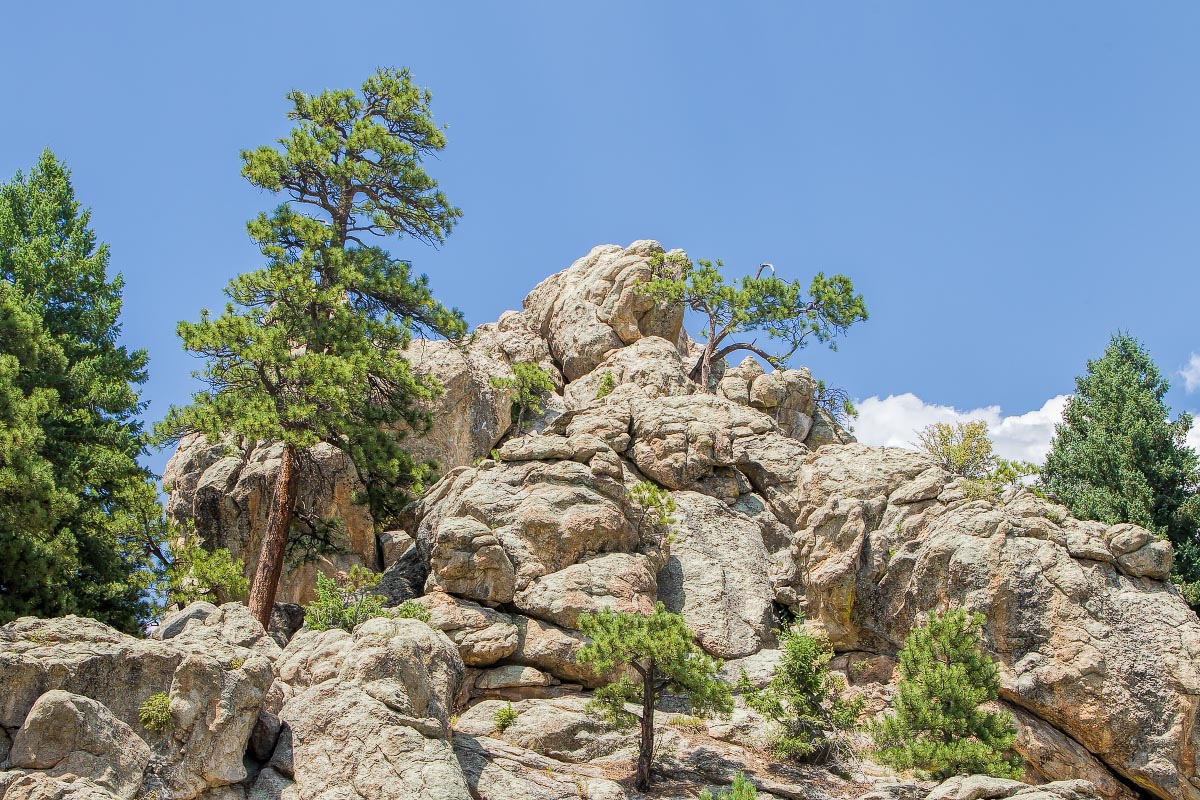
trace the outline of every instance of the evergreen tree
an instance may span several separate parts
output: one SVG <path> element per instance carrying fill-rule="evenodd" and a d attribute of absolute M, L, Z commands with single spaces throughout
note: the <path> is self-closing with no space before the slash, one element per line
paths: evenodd
<path fill-rule="evenodd" d="M 523 434 L 526 416 L 540 416 L 544 411 L 544 402 L 547 396 L 555 391 L 555 386 L 548 372 L 533 362 L 517 362 L 512 365 L 513 378 L 492 377 L 489 384 L 495 388 L 514 388 L 515 395 L 511 408 L 511 418 L 516 428 L 517 435 Z"/>
<path fill-rule="evenodd" d="M 766 718 L 779 724 L 781 732 L 771 743 L 776 756 L 820 763 L 849 755 L 850 749 L 842 732 L 853 728 L 863 706 L 862 697 L 850 702 L 840 698 L 845 686 L 843 679 L 828 672 L 828 665 L 834 651 L 827 640 L 810 635 L 801 628 L 793 627 L 781 635 L 782 656 L 768 685 L 762 689 L 754 688 L 743 668 L 738 686 L 748 705 Z"/>
<path fill-rule="evenodd" d="M 651 260 L 651 279 L 637 286 L 639 292 L 660 303 L 683 306 L 704 316 L 703 347 L 689 375 L 706 391 L 712 391 L 710 380 L 712 364 L 739 350 L 749 351 L 780 369 L 791 355 L 806 345 L 809 336 L 836 349 L 834 338 L 844 333 L 855 322 L 867 319 L 867 312 L 862 296 L 854 294 L 852 281 L 842 274 L 827 278 L 820 272 L 812 279 L 807 296 L 798 281 L 784 281 L 773 274 L 763 277 L 764 263 L 754 276 L 743 276 L 737 285 L 727 285 L 719 271 L 722 262 L 692 261 L 678 251 L 656 254 Z M 754 330 L 764 331 L 768 338 L 780 340 L 785 348 L 773 353 L 766 351 L 755 342 L 729 339 Z"/>
<path fill-rule="evenodd" d="M 1193 421 L 1187 413 L 1169 422 L 1170 411 L 1163 399 L 1170 387 L 1140 343 L 1126 334 L 1113 335 L 1102 358 L 1087 363 L 1087 373 L 1076 379 L 1076 392 L 1069 400 L 1042 473 L 1045 484 L 1078 518 L 1112 523 L 1127 522 L 1140 525 L 1168 538 L 1175 549 L 1174 568 L 1176 580 L 1189 585 L 1200 581 L 1200 503 L 1197 453 L 1184 443 Z"/>
<path fill-rule="evenodd" d="M 625 613 L 604 609 L 598 613 L 580 615 L 580 630 L 591 639 L 579 652 L 577 662 L 592 666 L 598 674 L 613 681 L 595 691 L 591 706 L 614 724 L 627 727 L 640 722 L 640 743 L 636 779 L 637 789 L 644 791 L 649 787 L 654 741 L 654 716 L 656 704 L 665 690 L 686 695 L 694 714 L 727 713 L 732 710 L 730 687 L 716 676 L 721 665 L 693 643 L 691 634 L 681 616 L 667 611 L 659 601 L 652 614 Z M 625 709 L 628 702 L 640 706 L 640 714 L 633 714 Z M 632 670 L 640 680 L 630 681 L 627 670 Z"/>
<path fill-rule="evenodd" d="M 414 374 L 402 353 L 416 328 L 455 339 L 466 332 L 462 316 L 433 300 L 426 277 L 411 274 L 409 262 L 396 259 L 369 238 L 401 234 L 427 243 L 441 243 L 460 215 L 421 166 L 424 158 L 445 147 L 443 134 L 430 118 L 428 92 L 413 85 L 407 70 L 380 69 L 363 84 L 360 93 L 348 90 L 288 94 L 296 127 L 278 145 L 242 152 L 243 174 L 254 186 L 287 195 L 284 204 L 248 223 L 248 231 L 267 260 L 265 268 L 236 277 L 225 290 L 232 301 L 216 319 L 202 311 L 200 322 L 179 324 L 184 347 L 208 360 L 200 376 L 207 385 L 187 408 L 173 408 L 156 432 L 163 443 L 197 431 L 214 440 L 229 432 L 253 442 L 279 441 L 284 447 L 265 537 L 251 583 L 250 604 L 254 616 L 267 625 L 291 535 L 326 536 L 321 522 L 295 513 L 299 463 L 311 446 L 323 441 L 345 452 L 356 467 L 377 524 L 389 521 L 428 473 L 428 466 L 415 464 L 401 445 L 401 427 L 424 431 L 430 423 L 421 403 L 435 396 L 437 382 Z"/>
<path fill-rule="evenodd" d="M 0 620 L 17 613 L 84 614 L 131 632 L 147 620 L 150 609 L 143 592 L 151 579 L 152 558 L 129 533 L 124 522 L 134 498 L 149 488 L 150 473 L 136 462 L 143 451 L 138 385 L 145 381 L 146 354 L 119 345 L 122 278 L 107 276 L 109 253 L 90 228 L 90 213 L 76 201 L 67 169 L 47 150 L 27 176 L 20 174 L 0 189 L 0 287 L 4 288 L 5 333 L 0 336 L 0 350 L 7 357 L 3 380 L 10 397 L 23 397 L 27 407 L 15 410 L 22 419 L 3 437 L 25 455 L 5 465 L 7 470 L 31 471 L 24 504 L 11 507 L 28 509 L 4 528 L 6 550 L 22 553 L 18 560 L 0 559 Z M 31 496 L 41 496 L 35 512 L 29 505 Z"/>
<path fill-rule="evenodd" d="M 959 774 L 985 774 L 1000 777 L 1019 778 L 1023 773 L 1021 758 L 1010 752 L 1016 738 L 1016 724 L 1008 712 L 987 712 L 979 706 L 998 697 L 1000 683 L 997 664 L 981 650 L 983 615 L 957 608 L 935 616 L 910 633 L 899 655 L 900 680 L 893 703 L 893 712 L 871 727 L 878 761 L 900 770 L 918 770 L 940 780 Z"/>

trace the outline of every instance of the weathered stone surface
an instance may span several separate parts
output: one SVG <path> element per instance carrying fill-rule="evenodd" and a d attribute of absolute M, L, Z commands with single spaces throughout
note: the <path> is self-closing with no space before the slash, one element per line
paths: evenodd
<path fill-rule="evenodd" d="M 433 627 L 444 632 L 458 647 L 460 655 L 467 666 L 489 666 L 508 656 L 516 650 L 518 642 L 518 629 L 508 615 L 441 592 L 433 592 L 422 597 L 418 601 L 430 611 L 431 618 L 430 623 Z"/>
<path fill-rule="evenodd" d="M 263 629 L 260 623 L 251 616 L 246 605 L 239 603 L 228 603 L 218 607 L 202 602 L 198 602 L 165 617 L 160 625 L 151 633 L 151 638 L 159 640 L 176 639 L 178 643 L 185 643 L 198 650 L 204 650 L 210 643 L 221 642 L 246 648 L 272 660 L 276 659 L 282 651 L 276 640 Z"/>
<path fill-rule="evenodd" d="M 593 371 L 608 353 L 647 336 L 657 336 L 674 343 L 681 339 L 683 314 L 681 308 L 665 309 L 634 291 L 635 284 L 650 277 L 648 259 L 663 248 L 656 242 L 639 240 L 626 248 L 610 245 L 598 247 L 563 271 L 544 280 L 525 297 L 524 308 L 531 325 L 548 344 L 552 355 L 562 365 L 565 379 L 573 381 Z"/>
<path fill-rule="evenodd" d="M 448 741 L 449 715 L 464 669 L 456 647 L 445 635 L 414 619 L 376 618 L 360 624 L 352 634 L 341 630 L 303 631 L 295 636 L 277 664 L 278 678 L 292 686 L 296 693 L 285 702 L 278 716 L 286 726 L 295 794 L 302 800 L 313 798 L 445 797 L 449 800 L 467 800 L 470 796 Z M 282 732 L 276 754 L 284 743 Z"/>
<path fill-rule="evenodd" d="M 122 798 L 130 799 L 141 785 L 143 771 L 150 761 L 152 753 L 148 745 L 127 725 L 114 717 L 111 711 L 95 700 L 59 690 L 51 690 L 38 698 L 15 737 L 9 758 L 12 767 L 42 771 L 51 777 L 73 776 L 82 777 Z"/>
<path fill-rule="evenodd" d="M 572 765 L 534 753 L 501 740 L 484 736 L 456 735 L 453 744 L 457 758 L 474 797 L 480 800 L 626 800 L 629 796 L 619 784 L 600 776 L 599 772 L 582 765 Z"/>
<path fill-rule="evenodd" d="M 1094 787 L 1085 781 L 1079 780 L 1056 782 L 1035 787 L 1016 781 L 980 775 L 953 777 L 941 784 L 926 796 L 925 800 L 1001 800 L 1018 797 L 1024 800 L 1101 800 Z"/>
<path fill-rule="evenodd" d="M 636 551 L 641 543 L 638 530 L 623 511 L 624 485 L 576 460 L 506 462 L 489 469 L 467 469 L 449 476 L 418 506 L 418 540 L 429 543 L 431 568 L 427 589 L 444 591 L 484 603 L 506 603 L 538 577 L 567 568 L 588 554 Z"/>
<path fill-rule="evenodd" d="M 694 394 L 699 388 L 687 377 L 688 368 L 684 365 L 676 345 L 656 336 L 648 336 L 620 349 L 611 351 L 595 369 L 567 385 L 563 391 L 567 410 L 583 408 L 596 400 L 603 383 L 611 376 L 613 386 L 630 385 L 648 397 Z"/>
<path fill-rule="evenodd" d="M 523 315 L 511 311 L 495 323 L 478 327 L 466 342 L 456 343 L 440 340 L 414 340 L 405 354 L 416 372 L 434 377 L 444 390 L 430 406 L 432 426 L 430 431 L 408 438 L 414 457 L 421 461 L 433 461 L 442 472 L 468 464 L 487 454 L 511 427 L 510 412 L 515 390 L 495 383 L 512 377 L 511 365 L 519 361 L 535 363 L 547 371 L 557 383 L 561 381 L 546 344 L 529 326 Z"/>
<path fill-rule="evenodd" d="M 0 706 L 0 726 L 13 729 L 23 724 L 38 698 L 54 689 L 95 700 L 149 744 L 154 753 L 153 777 L 146 780 L 177 798 L 192 798 L 203 791 L 243 780 L 247 776 L 241 759 L 271 678 L 271 662 L 252 651 L 211 634 L 193 639 L 186 634 L 162 641 L 134 639 L 93 620 L 71 616 L 46 620 L 21 618 L 0 628 Z M 171 719 L 164 731 L 147 731 L 138 720 L 138 709 L 152 694 L 169 694 Z M 263 638 L 261 626 L 254 635 Z"/>
<path fill-rule="evenodd" d="M 610 553 L 591 558 L 556 572 L 534 579 L 526 588 L 515 595 L 513 605 L 525 614 L 552 622 L 565 628 L 578 628 L 578 617 L 584 613 L 595 613 L 606 607 L 621 612 L 651 613 L 657 596 L 657 585 L 653 562 L 648 556 L 638 553 Z"/>
<path fill-rule="evenodd" d="M 517 665 L 507 665 L 485 670 L 476 678 L 475 687 L 481 690 L 489 690 L 526 687 L 537 687 L 554 685 L 558 682 L 551 676 L 533 667 Z"/>
<path fill-rule="evenodd" d="M 272 768 L 264 768 L 259 773 L 247 794 L 247 800 L 296 800 L 297 795 L 293 781 Z"/>
<path fill-rule="evenodd" d="M 498 738 L 533 752 L 568 763 L 584 764 L 622 750 L 635 751 L 637 739 L 635 730 L 615 729 L 586 708 L 587 698 L 564 697 L 552 699 L 525 700 L 511 704 L 518 717 L 503 731 L 497 731 L 494 722 L 496 712 L 508 704 L 493 700 L 479 702 L 459 717 L 456 726 L 457 733 Z"/>
<path fill-rule="evenodd" d="M 234 557 L 244 559 L 247 578 L 253 575 L 260 552 L 282 452 L 281 444 L 262 446 L 243 451 L 232 444 L 212 444 L 198 435 L 185 436 L 164 470 L 163 483 L 170 488 L 167 514 L 180 523 L 192 522 L 199 537 L 207 546 L 228 548 Z M 332 518 L 340 520 L 339 553 L 319 556 L 315 562 L 297 566 L 285 566 L 276 598 L 278 602 L 305 603 L 315 598 L 315 577 L 318 571 L 332 575 L 360 564 L 378 570 L 374 525 L 368 510 L 353 501 L 362 488 L 349 458 L 331 446 L 320 444 L 311 449 L 301 461 L 297 507 L 308 516 L 321 519 Z"/>
<path fill-rule="evenodd" d="M 322 682 L 302 691 L 282 708 L 281 717 L 291 729 L 294 771 L 294 789 L 299 800 L 336 797 L 351 800 L 373 800 L 386 797 L 441 798 L 448 800 L 472 800 L 448 740 L 441 737 L 437 726 L 413 727 L 414 717 L 369 694 L 369 685 L 340 680 Z"/>
<path fill-rule="evenodd" d="M 773 595 L 768 576 L 769 562 L 760 525 L 718 500 L 698 493 L 682 491 L 674 494 L 678 505 L 669 560 L 659 576 L 659 589 L 668 609 L 681 613 L 700 645 L 712 654 L 725 658 L 740 658 L 759 651 L 770 638 Z"/>
<path fill-rule="evenodd" d="M 296 695 L 287 701 L 278 716 L 289 722 L 288 709 L 295 713 L 295 705 L 303 695 L 303 691 L 330 682 L 360 686 L 371 697 L 422 730 L 445 731 L 449 724 L 450 710 L 463 677 L 463 664 L 455 646 L 445 635 L 414 619 L 375 618 L 358 625 L 353 633 L 338 629 L 319 631 L 304 630 L 295 636 L 276 665 L 277 677 L 296 691 Z"/>
<path fill-rule="evenodd" d="M 510 657 L 513 662 L 537 667 L 562 680 L 590 687 L 603 683 L 590 667 L 577 663 L 578 651 L 586 644 L 586 638 L 578 632 L 566 630 L 552 624 L 514 614 L 513 619 L 518 629 L 518 642 L 516 650 Z"/>
<path fill-rule="evenodd" d="M 117 796 L 87 779 L 57 779 L 40 772 L 26 772 L 22 770 L 0 772 L 0 800 L 115 800 Z"/>
<path fill-rule="evenodd" d="M 935 499 L 897 505 L 887 503 L 907 480 L 917 480 L 925 471 L 913 457 L 853 445 L 823 448 L 805 468 L 797 486 L 807 500 L 799 517 L 798 552 L 807 618 L 821 627 L 839 649 L 895 650 L 924 613 L 958 604 L 986 613 L 988 644 L 1002 664 L 1002 698 L 1034 715 L 1079 744 L 1109 768 L 1162 798 L 1198 798 L 1193 755 L 1198 744 L 1196 695 L 1200 690 L 1200 623 L 1169 584 L 1142 576 L 1140 565 L 1122 566 L 1118 553 L 1136 553 L 1155 544 L 1148 533 L 1058 518 L 1054 509 L 1028 492 L 1010 492 L 998 503 L 957 499 L 961 495 L 946 490 Z"/>
<path fill-rule="evenodd" d="M 716 388 L 716 394 L 741 404 L 750 406 L 761 411 L 774 419 L 783 434 L 801 441 L 805 440 L 813 426 L 813 418 L 816 413 L 816 383 L 807 369 L 789 370 L 777 370 L 767 374 L 753 356 L 747 356 L 738 366 L 725 371 Z"/>

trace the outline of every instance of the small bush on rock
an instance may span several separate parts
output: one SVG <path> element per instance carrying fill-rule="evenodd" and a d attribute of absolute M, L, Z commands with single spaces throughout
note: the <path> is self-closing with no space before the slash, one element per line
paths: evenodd
<path fill-rule="evenodd" d="M 147 730 L 160 731 L 166 730 L 170 723 L 170 703 L 169 696 L 164 693 L 157 693 L 147 698 L 139 708 L 138 715 L 139 721 Z"/>
<path fill-rule="evenodd" d="M 526 418 L 530 416 L 536 417 L 544 413 L 544 402 L 547 396 L 555 391 L 555 386 L 549 372 L 531 362 L 516 362 L 511 366 L 513 378 L 491 378 L 490 383 L 493 388 L 510 388 L 516 390 L 512 406 L 512 421 L 515 425 L 517 436 L 523 433 Z"/>
<path fill-rule="evenodd" d="M 234 559 L 228 549 L 222 548 L 211 551 L 206 550 L 194 534 L 189 531 L 172 551 L 173 559 L 166 572 L 168 602 L 184 606 L 197 601 L 207 601 L 218 605 L 228 602 L 247 600 L 250 583 L 244 574 L 245 567 L 242 559 Z"/>
<path fill-rule="evenodd" d="M 900 770 L 913 770 L 941 780 L 960 774 L 982 774 L 1019 780 L 1024 771 L 1021 757 L 1010 752 L 1016 740 L 1017 727 L 1010 713 L 983 711 L 981 704 L 997 699 L 1000 684 L 997 664 L 981 650 L 983 615 L 958 608 L 936 616 L 910 633 L 899 655 L 900 680 L 892 712 L 871 727 L 877 761 Z"/>
<path fill-rule="evenodd" d="M 498 731 L 503 732 L 517 721 L 519 715 L 513 706 L 511 701 L 495 711 L 493 718 L 494 724 Z"/>
<path fill-rule="evenodd" d="M 409 600 L 402 603 L 393 609 L 393 613 L 397 618 L 415 619 L 428 624 L 431 620 L 431 615 L 428 609 L 419 603 Z"/>
<path fill-rule="evenodd" d="M 611 394 L 615 387 L 615 379 L 612 371 L 606 371 L 602 377 L 599 383 L 596 395 L 596 399 L 601 399 Z"/>
<path fill-rule="evenodd" d="M 305 626 L 313 630 L 327 630 L 333 628 L 341 628 L 351 632 L 360 623 L 372 618 L 388 616 L 389 612 L 384 607 L 385 597 L 374 591 L 381 581 L 382 575 L 371 571 L 359 565 L 354 565 L 347 577 L 336 580 L 322 574 L 317 574 L 316 599 L 305 606 Z"/>
<path fill-rule="evenodd" d="M 700 793 L 699 800 L 755 800 L 757 796 L 756 788 L 746 779 L 744 773 L 738 772 L 729 790 L 723 791 L 719 795 L 714 795 L 707 788 Z"/>

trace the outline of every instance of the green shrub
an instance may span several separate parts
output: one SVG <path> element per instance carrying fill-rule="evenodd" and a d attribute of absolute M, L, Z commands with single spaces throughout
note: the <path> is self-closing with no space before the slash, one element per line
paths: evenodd
<path fill-rule="evenodd" d="M 171 720 L 170 703 L 169 696 L 165 693 L 156 693 L 147 698 L 139 708 L 138 715 L 139 721 L 147 730 L 160 731 L 167 729 Z"/>
<path fill-rule="evenodd" d="M 596 395 L 596 399 L 601 399 L 611 394 L 615 387 L 615 379 L 611 371 L 606 371 L 602 377 L 599 383 Z"/>
<path fill-rule="evenodd" d="M 677 509 L 676 502 L 669 491 L 661 488 L 651 481 L 642 481 L 632 486 L 628 493 L 628 499 L 634 504 L 642 509 L 642 515 L 639 521 L 639 527 L 649 518 L 651 523 L 661 528 L 668 528 L 675 523 L 674 513 Z"/>
<path fill-rule="evenodd" d="M 422 604 L 409 600 L 402 603 L 392 610 L 394 615 L 399 618 L 416 619 L 427 624 L 431 622 L 431 615 L 428 609 Z"/>
<path fill-rule="evenodd" d="M 356 564 L 351 570 L 348 577 L 336 580 L 322 574 L 317 574 L 316 599 L 305 606 L 305 626 L 313 630 L 327 630 L 333 628 L 341 628 L 351 632 L 360 623 L 373 618 L 389 616 L 389 612 L 384 607 L 385 597 L 375 592 L 383 576 Z"/>
<path fill-rule="evenodd" d="M 772 749 L 778 758 L 823 762 L 848 758 L 851 750 L 843 732 L 853 728 L 864 705 L 860 697 L 849 703 L 840 697 L 846 686 L 840 675 L 831 674 L 827 668 L 834 652 L 829 642 L 794 627 L 781 635 L 782 656 L 767 686 L 761 689 L 754 687 L 743 670 L 737 687 L 749 706 L 780 726 L 781 732 L 772 739 Z"/>
<path fill-rule="evenodd" d="M 877 761 L 900 770 L 914 770 L 940 780 L 959 774 L 980 774 L 1019 779 L 1024 771 L 1021 757 L 1011 752 L 1018 731 L 1010 713 L 983 711 L 981 704 L 997 699 L 1000 685 L 998 665 L 981 650 L 983 615 L 958 608 L 936 616 L 910 633 L 899 655 L 901 678 L 893 704 L 893 712 L 870 727 Z"/>
<path fill-rule="evenodd" d="M 512 378 L 491 377 L 490 385 L 495 388 L 510 388 L 516 390 L 511 410 L 511 419 L 515 426 L 518 435 L 524 432 L 524 424 L 527 417 L 541 415 L 544 411 L 544 401 L 547 396 L 555 391 L 555 385 L 549 373 L 533 362 L 515 362 L 511 367 L 513 374 Z"/>
<path fill-rule="evenodd" d="M 229 602 L 244 601 L 248 598 L 249 582 L 244 573 L 244 563 L 242 559 L 233 559 L 229 550 L 222 548 L 211 551 L 206 550 L 194 534 L 188 531 L 173 551 L 173 559 L 166 572 L 167 594 L 168 602 L 185 605 L 198 601 L 207 601 L 218 605 Z"/>
<path fill-rule="evenodd" d="M 517 721 L 519 714 L 510 702 L 496 710 L 493 717 L 493 721 L 495 726 L 498 731 L 503 732 Z"/>
<path fill-rule="evenodd" d="M 710 790 L 706 789 L 701 792 L 698 800 L 754 800 L 757 796 L 756 788 L 746 779 L 744 773 L 738 772 L 730 788 L 714 796 Z"/>

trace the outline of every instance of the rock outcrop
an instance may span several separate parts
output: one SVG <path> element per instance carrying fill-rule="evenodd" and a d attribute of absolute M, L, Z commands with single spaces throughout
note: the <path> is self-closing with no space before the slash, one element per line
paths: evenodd
<path fill-rule="evenodd" d="M 828 797 L 988 797 L 1200 800 L 1197 771 L 1200 623 L 1168 581 L 1171 547 L 1140 527 L 1081 522 L 1023 488 L 982 499 L 918 452 L 858 445 L 816 399 L 817 383 L 806 369 L 766 371 L 752 359 L 716 370 L 712 395 L 688 380 L 694 349 L 682 329 L 682 314 L 650 303 L 633 289 L 659 245 L 638 241 L 629 247 L 601 247 L 532 290 L 521 312 L 510 312 L 461 347 L 435 342 L 413 343 L 413 362 L 443 382 L 432 432 L 411 440 L 416 453 L 439 461 L 443 477 L 406 512 L 402 530 L 376 534 L 369 516 L 351 504 L 354 481 L 326 454 L 331 483 L 305 477 L 305 508 L 342 518 L 351 539 L 345 557 L 286 574 L 284 599 L 303 598 L 315 568 L 334 571 L 360 562 L 389 572 L 397 597 L 421 593 L 437 635 L 391 627 L 372 633 L 300 633 L 277 655 L 239 638 L 239 646 L 276 662 L 276 681 L 263 708 L 280 719 L 279 745 L 256 779 L 277 796 L 317 797 L 329 788 L 305 769 L 362 770 L 368 793 L 389 781 L 424 800 L 431 781 L 447 781 L 447 797 L 617 798 L 628 754 L 622 737 L 590 729 L 578 704 L 598 677 L 577 662 L 580 615 L 603 608 L 644 612 L 658 599 L 683 615 L 701 647 L 764 682 L 775 660 L 773 628 L 799 614 L 834 644 L 852 691 L 865 694 L 872 714 L 886 707 L 894 683 L 893 658 L 910 630 L 928 614 L 958 605 L 986 614 L 986 646 L 1001 663 L 1002 699 L 1015 712 L 1032 788 L 980 781 L 886 789 L 874 781 L 840 783 L 826 773 L 793 774 L 755 754 L 763 727 L 746 712 L 698 731 L 667 724 L 663 739 L 678 749 L 665 772 L 727 783 L 739 767 L 776 797 L 807 797 L 806 782 L 829 780 Z M 205 540 L 250 555 L 260 537 L 273 467 L 268 446 L 241 453 L 189 439 L 171 461 L 172 514 L 193 519 Z M 508 421 L 511 397 L 493 383 L 520 360 L 541 363 L 559 387 L 535 433 L 515 436 Z M 634 486 L 645 480 L 671 493 L 678 508 L 666 526 L 635 500 Z M 171 622 L 195 637 L 237 638 L 236 624 Z M 502 732 L 487 726 L 495 703 L 512 700 L 523 720 Z M 395 743 L 364 754 L 347 744 L 359 733 Z M 450 746 L 445 714 L 455 701 L 467 707 Z M 3 723 L 15 733 L 37 697 Z M 324 714 L 340 715 L 328 734 L 317 731 Z M 138 730 L 116 697 L 113 716 Z M 410 682 L 407 671 L 426 671 L 430 685 Z M 108 700 L 68 686 L 45 686 L 91 697 L 107 705 Z"/>

